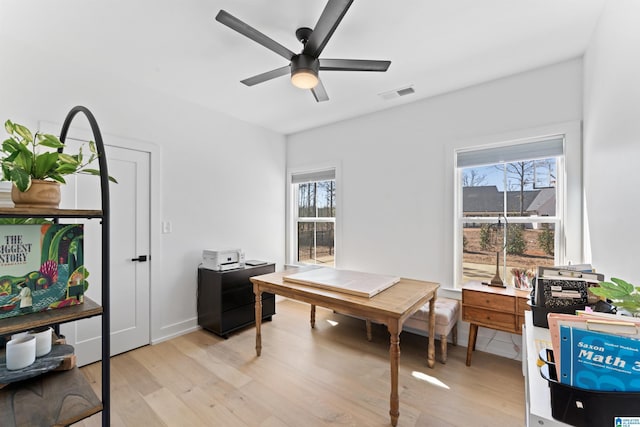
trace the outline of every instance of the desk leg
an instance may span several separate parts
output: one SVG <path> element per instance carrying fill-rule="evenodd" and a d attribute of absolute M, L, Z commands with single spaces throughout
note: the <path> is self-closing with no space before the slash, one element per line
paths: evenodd
<path fill-rule="evenodd" d="M 262 298 L 261 296 L 262 292 L 257 284 L 254 284 L 255 304 L 255 313 L 256 335 L 256 352 L 257 356 L 261 356 L 261 332 L 262 310 Z"/>
<path fill-rule="evenodd" d="M 475 349 L 476 340 L 477 336 L 478 326 L 477 324 L 471 323 L 470 325 L 468 345 L 467 349 L 466 366 L 470 366 L 471 364 L 472 353 Z"/>
<path fill-rule="evenodd" d="M 436 296 L 434 295 L 429 302 L 429 310 L 430 308 L 429 317 L 429 326 L 428 349 L 428 357 L 427 359 L 428 367 L 433 368 L 435 364 L 435 335 L 436 313 L 435 306 Z"/>
<path fill-rule="evenodd" d="M 316 318 L 316 305 L 312 304 L 311 304 L 310 313 L 310 322 L 311 328 L 315 328 Z"/>
<path fill-rule="evenodd" d="M 400 349 L 399 342 L 399 336 L 400 326 L 398 321 L 389 321 L 388 328 L 390 335 L 390 360 L 391 382 L 390 409 L 391 425 L 395 427 L 397 425 L 399 416 L 399 399 L 398 388 L 399 366 Z"/>

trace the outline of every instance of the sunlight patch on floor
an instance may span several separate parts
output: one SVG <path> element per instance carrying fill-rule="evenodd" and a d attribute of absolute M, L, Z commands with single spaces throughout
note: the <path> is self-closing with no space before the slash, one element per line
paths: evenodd
<path fill-rule="evenodd" d="M 412 374 L 413 377 L 420 380 L 425 381 L 433 385 L 435 385 L 442 388 L 449 389 L 450 389 L 450 387 L 438 379 L 434 377 L 421 372 L 415 371 L 413 371 Z"/>
<path fill-rule="evenodd" d="M 340 323 L 339 322 L 332 320 L 327 319 L 326 321 L 332 326 L 336 326 Z"/>

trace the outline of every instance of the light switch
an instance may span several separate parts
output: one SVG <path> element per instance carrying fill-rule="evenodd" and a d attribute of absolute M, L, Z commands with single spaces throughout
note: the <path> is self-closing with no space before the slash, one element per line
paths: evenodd
<path fill-rule="evenodd" d="M 162 222 L 162 232 L 163 234 L 167 234 L 172 232 L 172 223 L 169 221 L 166 221 Z"/>

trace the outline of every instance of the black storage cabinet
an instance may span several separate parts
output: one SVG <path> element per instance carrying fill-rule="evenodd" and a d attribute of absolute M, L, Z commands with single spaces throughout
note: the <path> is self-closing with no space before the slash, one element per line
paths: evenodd
<path fill-rule="evenodd" d="M 223 337 L 228 338 L 229 333 L 255 323 L 255 297 L 252 284 L 249 278 L 255 276 L 275 272 L 275 263 L 257 266 L 248 266 L 244 268 L 225 271 L 217 271 L 204 268 L 198 268 L 198 291 L 197 302 L 198 324 L 205 329 Z M 263 320 L 270 320 L 275 313 L 275 294 L 262 293 L 262 314 Z"/>

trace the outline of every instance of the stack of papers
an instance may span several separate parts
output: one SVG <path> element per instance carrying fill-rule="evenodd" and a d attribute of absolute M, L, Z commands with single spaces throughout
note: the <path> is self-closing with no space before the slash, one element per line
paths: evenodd
<path fill-rule="evenodd" d="M 323 267 L 283 276 L 284 281 L 306 285 L 369 298 L 381 292 L 400 281 L 400 277 L 382 275 L 348 270 L 342 270 Z"/>

